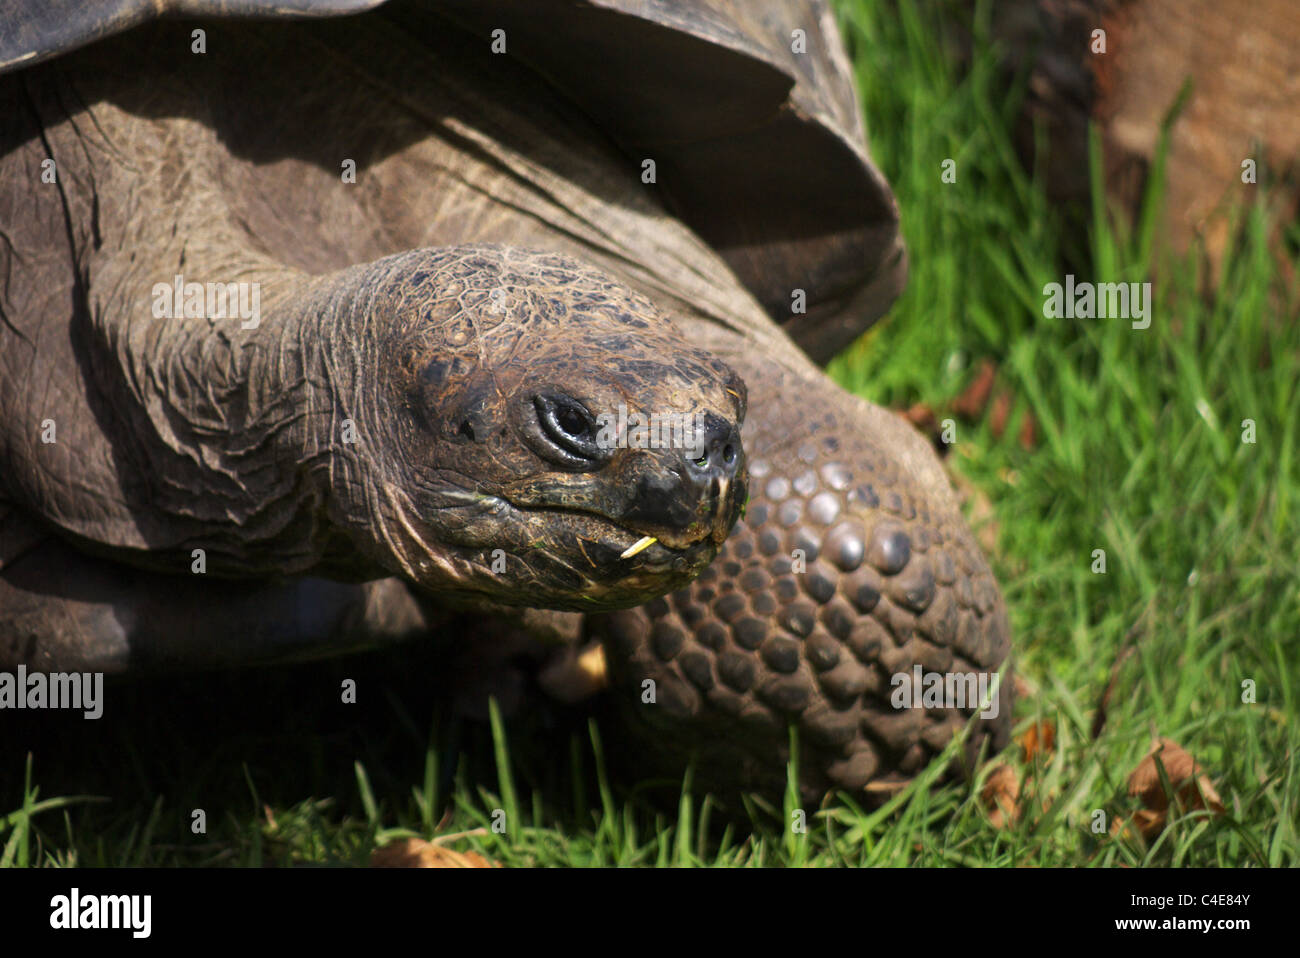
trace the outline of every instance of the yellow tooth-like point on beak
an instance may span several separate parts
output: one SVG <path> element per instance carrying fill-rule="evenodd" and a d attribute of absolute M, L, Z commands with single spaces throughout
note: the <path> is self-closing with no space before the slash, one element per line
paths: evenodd
<path fill-rule="evenodd" d="M 633 557 L 644 550 L 657 541 L 657 537 L 645 536 L 632 545 L 621 554 L 620 558 L 625 559 Z"/>

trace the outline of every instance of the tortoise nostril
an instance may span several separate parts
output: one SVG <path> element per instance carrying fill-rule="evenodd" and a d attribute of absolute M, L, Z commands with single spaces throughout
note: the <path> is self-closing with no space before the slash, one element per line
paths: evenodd
<path fill-rule="evenodd" d="M 705 414 L 703 444 L 698 457 L 687 457 L 688 469 L 700 480 L 706 481 L 717 476 L 730 480 L 736 476 L 741 458 L 739 438 L 736 426 L 710 413 Z"/>

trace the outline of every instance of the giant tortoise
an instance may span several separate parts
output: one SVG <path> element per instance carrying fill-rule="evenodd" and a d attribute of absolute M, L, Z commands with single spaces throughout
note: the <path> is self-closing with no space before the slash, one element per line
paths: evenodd
<path fill-rule="evenodd" d="M 796 727 L 804 790 L 875 788 L 913 776 L 969 722 L 971 749 L 1006 741 L 1010 683 L 1002 682 L 997 707 L 892 699 L 901 676 L 991 674 L 1005 667 L 1010 644 L 1003 601 L 931 447 L 896 415 L 843 392 L 818 367 L 882 315 L 902 286 L 906 268 L 894 197 L 869 158 L 849 65 L 824 0 L 391 0 L 0 0 L 0 668 L 149 672 L 295 659 L 418 638 L 447 611 L 604 646 L 612 694 L 645 761 L 695 767 L 718 788 L 779 784 Z M 680 442 L 654 443 L 628 425 L 660 414 L 693 417 Z M 617 408 L 616 441 L 597 441 Z"/>

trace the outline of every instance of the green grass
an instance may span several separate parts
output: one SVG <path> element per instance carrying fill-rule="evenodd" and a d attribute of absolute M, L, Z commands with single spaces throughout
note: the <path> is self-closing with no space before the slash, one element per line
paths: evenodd
<path fill-rule="evenodd" d="M 0 788 L 0 865 L 364 863 L 374 846 L 397 837 L 462 834 L 448 844 L 513 865 L 1300 865 L 1300 583 L 1297 442 L 1300 431 L 1300 297 L 1282 281 L 1261 204 L 1242 210 L 1238 240 L 1209 295 L 1195 257 L 1172 261 L 1154 243 L 1160 177 L 1134 230 L 1116 227 L 1101 203 L 1079 222 L 1052 209 L 1039 182 L 1019 166 L 1009 139 L 1018 96 L 999 85 L 995 54 L 983 47 L 961 76 L 909 0 L 894 14 L 871 0 L 847 0 L 839 6 L 857 68 L 875 157 L 898 194 L 913 269 L 908 289 L 889 317 L 832 365 L 838 382 L 877 402 L 898 407 L 924 401 L 938 409 L 965 387 L 978 361 L 992 359 L 1013 399 L 1009 428 L 999 440 L 986 423 L 962 423 L 948 464 L 991 502 L 997 543 L 992 558 L 1010 609 L 1019 671 L 1032 691 L 1017 704 L 1017 723 L 1054 722 L 1057 747 L 1025 764 L 1014 748 L 1006 756 L 1023 780 L 1022 818 L 1010 828 L 993 828 L 979 796 L 988 768 L 974 782 L 942 783 L 941 763 L 879 808 L 836 795 L 808 813 L 806 834 L 784 828 L 796 806 L 751 802 L 743 820 L 722 819 L 712 800 L 680 785 L 675 809 L 651 804 L 643 788 L 614 785 L 597 718 L 557 709 L 484 725 L 443 720 L 422 695 L 421 660 L 370 658 L 305 667 L 292 683 L 255 675 L 223 676 L 121 689 L 133 721 L 101 730 L 66 753 L 56 732 L 38 736 L 33 763 L 0 742 L 8 779 Z M 1223 816 L 1181 811 L 1159 839 L 1093 832 L 1096 809 L 1110 821 L 1135 809 L 1124 786 L 1155 734 L 1171 737 L 1197 756 L 1227 808 Z M 1153 280 L 1155 309 L 1149 330 L 1114 320 L 1044 320 L 1042 288 L 1068 273 L 1096 282 Z M 246 719 L 239 702 L 288 688 L 299 697 Z M 336 704 L 339 677 L 363 674 L 361 702 L 346 713 Z M 1020 417 L 1033 413 L 1040 443 L 1027 451 L 1015 439 Z M 1095 709 L 1112 684 L 1105 728 L 1093 736 Z M 957 183 L 941 183 L 941 162 L 957 160 Z M 189 829 L 194 808 L 207 812 L 206 835 Z M 1243 419 L 1254 420 L 1257 442 L 1242 443 Z M 1096 549 L 1106 552 L 1106 574 L 1091 572 Z M 1255 682 L 1256 704 L 1242 703 L 1244 680 Z M 1287 246 L 1293 267 L 1300 238 L 1293 226 Z M 506 833 L 492 831 L 503 810 Z"/>

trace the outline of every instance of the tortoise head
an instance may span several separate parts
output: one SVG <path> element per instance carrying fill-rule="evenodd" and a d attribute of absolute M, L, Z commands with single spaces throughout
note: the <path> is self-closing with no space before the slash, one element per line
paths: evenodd
<path fill-rule="evenodd" d="M 378 398 L 368 430 L 380 436 L 377 486 L 384 492 L 375 545 L 395 555 L 400 572 L 440 593 L 521 605 L 588 610 L 629 606 L 681 586 L 711 561 L 740 513 L 748 492 L 740 433 L 746 402 L 742 380 L 720 360 L 690 345 L 649 301 L 593 269 L 561 256 L 479 246 L 414 252 L 393 257 L 368 306 L 373 316 L 383 313 L 386 332 L 376 337 Z"/>

